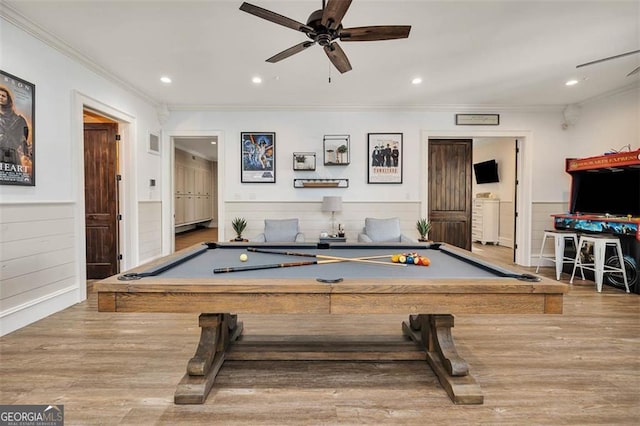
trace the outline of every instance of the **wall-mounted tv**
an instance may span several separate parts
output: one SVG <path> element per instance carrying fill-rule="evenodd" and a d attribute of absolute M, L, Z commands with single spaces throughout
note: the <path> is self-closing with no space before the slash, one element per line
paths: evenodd
<path fill-rule="evenodd" d="M 481 184 L 499 182 L 498 170 L 498 166 L 496 160 L 483 161 L 485 162 L 476 163 L 473 165 L 477 184 Z"/>

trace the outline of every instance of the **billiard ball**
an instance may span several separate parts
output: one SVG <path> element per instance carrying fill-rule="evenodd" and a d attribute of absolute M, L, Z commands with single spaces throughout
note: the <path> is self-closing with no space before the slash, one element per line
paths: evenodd
<path fill-rule="evenodd" d="M 398 263 L 399 257 L 401 255 L 395 254 L 391 256 L 391 261 L 394 263 Z"/>
<path fill-rule="evenodd" d="M 248 260 L 248 258 L 247 254 L 243 253 L 240 256 L 240 261 L 244 262 Z"/>
<path fill-rule="evenodd" d="M 421 265 L 425 266 L 429 266 L 430 264 L 430 259 L 427 257 L 422 257 L 421 260 Z"/>
<path fill-rule="evenodd" d="M 402 264 L 406 263 L 406 257 L 404 255 L 400 255 L 398 259 L 399 264 L 400 263 L 404 263 Z"/>

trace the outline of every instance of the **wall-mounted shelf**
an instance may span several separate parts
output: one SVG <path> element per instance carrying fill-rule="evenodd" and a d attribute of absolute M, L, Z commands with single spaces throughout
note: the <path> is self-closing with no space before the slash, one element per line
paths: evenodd
<path fill-rule="evenodd" d="M 317 178 L 315 179 L 294 179 L 294 188 L 347 188 L 349 184 L 349 180 L 341 178 L 333 179 L 323 179 Z"/>

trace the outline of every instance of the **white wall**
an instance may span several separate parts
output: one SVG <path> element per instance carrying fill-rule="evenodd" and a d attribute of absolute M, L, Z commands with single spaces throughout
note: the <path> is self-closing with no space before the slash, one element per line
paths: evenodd
<path fill-rule="evenodd" d="M 454 115 L 462 109 L 438 111 L 363 110 L 323 111 L 288 110 L 252 111 L 173 111 L 166 125 L 167 132 L 175 134 L 215 129 L 225 135 L 219 139 L 219 169 L 224 185 L 220 219 L 226 223 L 232 218 L 225 218 L 224 200 L 253 202 L 280 201 L 318 201 L 325 195 L 341 195 L 346 202 L 373 201 L 395 202 L 406 201 L 420 202 L 420 212 L 427 212 L 426 181 L 423 170 L 426 166 L 426 148 L 420 137 L 425 130 L 430 134 L 466 135 L 470 132 L 519 135 L 530 134 L 529 161 L 537 178 L 554 181 L 553 185 L 538 184 L 538 180 L 532 182 L 532 200 L 549 198 L 562 201 L 568 180 L 564 172 L 564 152 L 557 148 L 567 146 L 567 134 L 561 128 L 561 108 L 547 108 L 527 110 L 491 110 L 501 114 L 501 126 L 454 126 Z M 241 184 L 240 179 L 240 133 L 244 131 L 272 131 L 276 133 L 276 184 Z M 399 185 L 376 185 L 367 183 L 367 136 L 369 132 L 403 132 L 403 183 Z M 350 134 L 351 165 L 324 167 L 322 163 L 322 140 L 324 134 Z M 349 189 L 293 189 L 293 179 L 297 177 L 333 177 L 349 179 Z M 295 150 L 317 152 L 318 166 L 316 172 L 293 172 L 292 167 L 292 154 Z M 219 226 L 222 232 L 225 226 Z"/>
<path fill-rule="evenodd" d="M 566 131 L 568 137 L 567 158 L 573 158 L 589 157 L 601 155 L 612 150 L 619 150 L 629 144 L 632 150 L 640 149 L 640 84 L 635 83 L 613 96 L 602 97 L 578 106 L 578 116 L 574 125 L 570 125 Z"/>
<path fill-rule="evenodd" d="M 473 140 L 473 163 L 477 163 L 490 160 L 496 160 L 498 167 L 499 182 L 482 184 L 478 185 L 475 180 L 475 172 L 472 186 L 472 192 L 473 196 L 480 192 L 490 192 L 496 195 L 494 197 L 504 201 L 512 202 L 514 197 L 515 185 L 516 154 L 515 149 L 515 138 L 477 138 Z"/>
<path fill-rule="evenodd" d="M 2 231 L 0 242 L 0 320 L 4 334 L 82 300 L 86 297 L 84 233 L 84 206 L 82 154 L 82 104 L 78 104 L 78 99 L 102 106 L 129 121 L 124 142 L 123 172 L 125 176 L 127 239 L 132 242 L 126 255 L 129 265 L 137 263 L 139 250 L 138 202 L 151 198 L 146 183 L 151 176 L 161 180 L 160 157 L 146 153 L 146 142 L 149 131 L 157 132 L 160 127 L 154 105 L 95 72 L 14 25 L 9 14 L 0 19 L 0 38 L 2 42 L 0 69 L 35 84 L 36 111 L 35 116 L 35 167 L 36 185 L 32 187 L 0 185 L 0 224 Z M 72 254 L 71 259 L 61 259 L 57 246 L 44 244 L 39 251 L 15 249 L 27 247 L 35 236 L 28 233 L 13 232 L 18 229 L 35 229 L 42 224 L 60 222 L 62 210 L 75 227 L 70 233 L 59 227 L 57 233 L 43 232 L 42 236 L 49 242 L 61 238 L 65 239 L 65 251 Z M 16 279 L 16 274 L 30 278 L 21 282 L 19 291 L 6 287 Z M 72 274 L 62 277 L 49 268 L 63 268 L 67 275 L 72 264 Z M 161 232 L 159 221 L 157 232 Z"/>

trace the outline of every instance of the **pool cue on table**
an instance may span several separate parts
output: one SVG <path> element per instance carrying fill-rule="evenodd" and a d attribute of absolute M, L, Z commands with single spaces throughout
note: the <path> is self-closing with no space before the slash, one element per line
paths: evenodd
<path fill-rule="evenodd" d="M 338 262 L 338 260 L 318 260 L 314 261 L 294 262 L 273 264 L 257 265 L 249 265 L 233 267 L 229 267 L 217 268 L 213 270 L 213 274 L 222 273 L 245 271 L 255 270 L 270 269 L 302 266 Z"/>
<path fill-rule="evenodd" d="M 245 250 L 253 252 L 272 254 L 288 255 L 295 256 L 312 257 L 320 259 L 325 259 L 339 261 L 347 261 L 367 263 L 388 266 L 407 266 L 406 264 L 398 263 L 381 262 L 369 259 L 378 258 L 391 257 L 391 255 L 387 255 L 372 257 L 367 257 L 353 258 L 323 255 L 306 253 L 271 250 L 260 249 L 252 247 L 249 247 Z"/>

